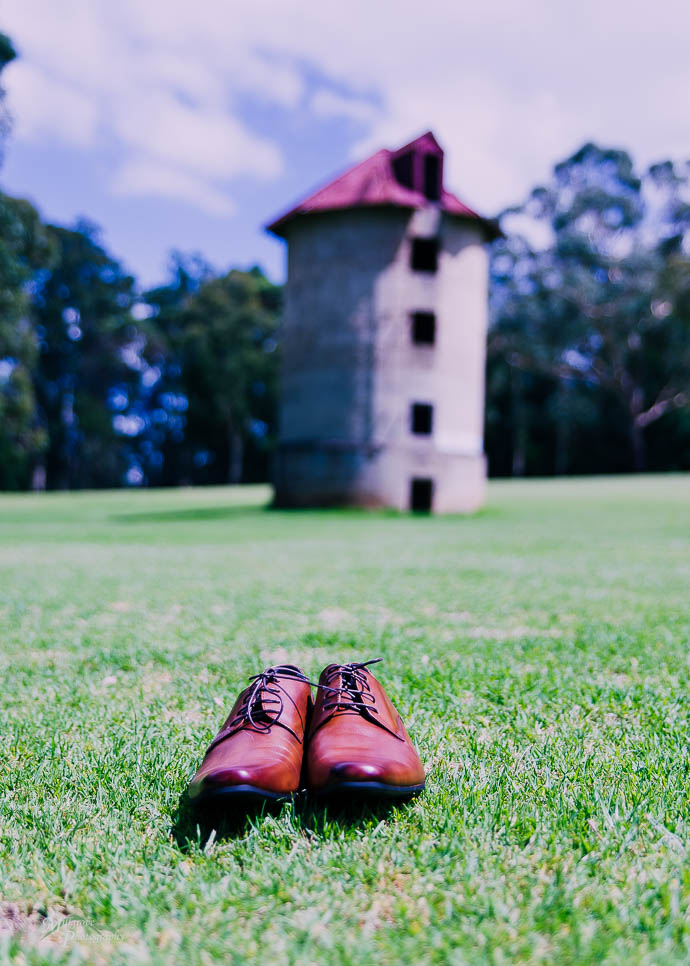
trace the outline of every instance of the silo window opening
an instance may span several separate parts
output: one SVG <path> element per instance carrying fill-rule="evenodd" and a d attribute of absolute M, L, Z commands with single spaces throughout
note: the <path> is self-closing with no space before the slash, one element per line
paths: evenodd
<path fill-rule="evenodd" d="M 434 154 L 426 154 L 424 158 L 424 194 L 428 200 L 436 202 L 440 200 L 441 189 L 440 182 L 440 173 L 441 169 L 440 162 L 440 158 Z"/>
<path fill-rule="evenodd" d="M 412 340 L 415 345 L 433 345 L 435 342 L 436 326 L 436 318 L 433 312 L 420 311 L 412 313 Z"/>
<path fill-rule="evenodd" d="M 414 435 L 431 435 L 433 428 L 433 405 L 426 403 L 414 403 L 411 408 L 411 430 Z"/>
<path fill-rule="evenodd" d="M 392 163 L 393 171 L 395 177 L 399 184 L 411 190 L 414 190 L 414 165 L 415 157 L 413 151 L 408 151 L 394 159 Z"/>
<path fill-rule="evenodd" d="M 428 478 L 412 478 L 410 485 L 410 510 L 414 512 L 428 513 L 432 510 L 433 494 L 433 480 Z"/>
<path fill-rule="evenodd" d="M 411 258 L 411 266 L 412 270 L 421 272 L 434 273 L 437 271 L 438 263 L 438 251 L 439 247 L 437 239 L 419 238 L 412 239 Z"/>

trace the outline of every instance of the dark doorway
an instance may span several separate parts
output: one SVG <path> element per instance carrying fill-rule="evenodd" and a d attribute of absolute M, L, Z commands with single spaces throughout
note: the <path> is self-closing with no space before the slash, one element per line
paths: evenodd
<path fill-rule="evenodd" d="M 433 489 L 433 480 L 428 478 L 412 478 L 410 486 L 410 508 L 412 512 L 427 513 L 432 511 Z"/>
<path fill-rule="evenodd" d="M 435 341 L 436 318 L 433 312 L 424 312 L 420 311 L 412 313 L 412 340 L 414 344 L 423 345 L 433 345 Z"/>
<path fill-rule="evenodd" d="M 411 250 L 411 268 L 415 271 L 434 273 L 437 271 L 438 261 L 438 241 L 435 239 L 417 238 L 413 238 Z"/>

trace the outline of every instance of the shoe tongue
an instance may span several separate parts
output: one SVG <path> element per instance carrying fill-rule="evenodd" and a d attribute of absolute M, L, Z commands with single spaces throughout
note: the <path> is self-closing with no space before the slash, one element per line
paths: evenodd
<path fill-rule="evenodd" d="M 292 676 L 302 679 L 304 675 L 300 668 L 294 665 L 287 664 L 285 665 L 277 665 L 266 670 L 273 670 L 278 672 L 280 676 Z"/>
<path fill-rule="evenodd" d="M 351 702 L 364 706 L 364 701 L 360 699 L 361 688 L 353 672 L 343 665 L 332 664 L 326 671 L 326 681 L 329 688 L 340 690 L 340 701 Z M 326 692 L 327 696 L 329 695 L 333 698 L 332 692 Z M 328 696 L 325 701 L 329 701 Z"/>
<path fill-rule="evenodd" d="M 327 666 L 322 674 L 322 680 L 328 687 L 335 688 L 342 687 L 344 683 L 343 676 L 343 670 L 341 665 L 333 664 L 328 666 Z"/>

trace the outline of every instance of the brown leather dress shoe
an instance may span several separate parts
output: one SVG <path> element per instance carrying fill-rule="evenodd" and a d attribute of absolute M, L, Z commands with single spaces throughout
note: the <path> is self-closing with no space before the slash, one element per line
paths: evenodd
<path fill-rule="evenodd" d="M 310 684 L 302 672 L 293 665 L 282 665 L 270 668 L 251 678 L 252 684 L 240 694 L 227 720 L 208 748 L 203 761 L 188 788 L 188 796 L 194 804 L 242 799 L 273 801 L 285 801 L 299 790 L 303 759 L 304 735 L 311 698 Z"/>
<path fill-rule="evenodd" d="M 321 674 L 315 706 L 309 731 L 306 758 L 309 790 L 317 795 L 350 795 L 379 797 L 406 798 L 423 791 L 425 781 L 424 769 L 399 715 L 379 683 L 367 668 L 373 661 L 328 666 Z"/>

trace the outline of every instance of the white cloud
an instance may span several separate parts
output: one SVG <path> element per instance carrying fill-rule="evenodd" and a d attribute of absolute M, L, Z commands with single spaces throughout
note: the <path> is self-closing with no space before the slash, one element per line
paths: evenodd
<path fill-rule="evenodd" d="M 125 159 L 114 186 L 153 183 L 147 173 L 157 164 L 174 196 L 177 184 L 197 181 L 196 203 L 208 207 L 209 198 L 227 197 L 227 182 L 236 177 L 276 178 L 281 170 L 280 146 L 251 128 L 239 112 L 240 100 L 247 96 L 289 112 L 304 105 L 307 72 L 326 81 L 311 97 L 308 107 L 316 117 L 350 117 L 364 124 L 367 133 L 353 149 L 358 155 L 384 144 L 393 146 L 432 126 L 448 152 L 448 181 L 468 203 L 490 211 L 517 200 L 554 162 L 589 138 L 632 148 L 644 162 L 672 153 L 690 155 L 687 103 L 690 96 L 690 66 L 685 49 L 690 16 L 686 0 L 656 0 L 653 9 L 637 0 L 583 0 L 575 6 L 540 0 L 495 0 L 490 4 L 459 3 L 455 0 L 350 0 L 346 3 L 272 0 L 123 0 L 4 0 L 4 25 L 22 49 L 24 60 L 8 68 L 7 83 L 22 137 L 60 136 L 82 146 L 95 146 L 101 136 L 115 136 Z"/>
<path fill-rule="evenodd" d="M 46 136 L 58 139 L 66 143 L 84 147 L 92 142 L 97 128 L 98 115 L 95 103 L 84 91 L 65 81 L 51 77 L 36 65 L 19 60 L 11 69 L 12 112 L 15 117 L 16 136 L 30 140 L 39 140 Z"/>
<path fill-rule="evenodd" d="M 227 178 L 230 171 L 234 176 L 246 174 L 262 177 L 275 177 L 281 171 L 281 158 L 278 149 L 269 141 L 253 135 L 236 119 L 218 109 L 185 105 L 167 91 L 158 90 L 128 95 L 124 108 L 113 120 L 113 126 L 124 144 L 153 158 L 166 161 L 182 170 L 194 173 L 202 178 Z"/>
<path fill-rule="evenodd" d="M 126 162 L 118 171 L 112 186 L 114 193 L 121 196 L 160 196 L 172 198 L 189 203 L 214 216 L 229 216 L 235 211 L 233 199 L 219 189 L 195 176 L 158 162 L 145 159 Z"/>
<path fill-rule="evenodd" d="M 288 63 L 248 49 L 222 50 L 212 24 L 201 21 L 187 36 L 183 27 L 186 17 L 174 24 L 170 9 L 159 8 L 160 18 L 149 18 L 157 3 L 114 6 L 99 0 L 67 0 L 58 7 L 49 0 L 8 0 L 5 11 L 7 27 L 20 50 L 20 59 L 7 68 L 6 81 L 11 109 L 17 118 L 16 138 L 42 143 L 57 139 L 88 150 L 105 146 L 121 159 L 113 174 L 111 188 L 116 194 L 156 195 L 182 199 L 216 215 L 234 210 L 226 185 L 239 176 L 273 180 L 282 170 L 281 148 L 269 138 L 252 132 L 237 114 L 236 101 L 242 93 L 273 101 L 285 107 L 294 106 L 304 93 L 300 72 Z"/>
<path fill-rule="evenodd" d="M 344 117 L 370 125 L 376 121 L 380 113 L 379 108 L 370 101 L 356 97 L 349 97 L 335 92 L 326 88 L 320 88 L 313 95 L 310 101 L 310 109 L 317 116 L 327 118 Z"/>

